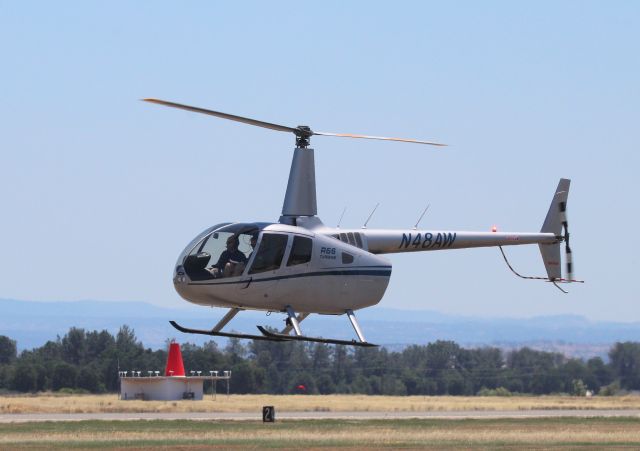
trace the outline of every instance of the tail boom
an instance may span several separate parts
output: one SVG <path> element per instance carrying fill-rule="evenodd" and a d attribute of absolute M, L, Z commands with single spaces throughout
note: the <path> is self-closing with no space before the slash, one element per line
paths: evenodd
<path fill-rule="evenodd" d="M 557 242 L 558 238 L 552 233 L 525 233 L 491 232 L 447 231 L 415 230 L 367 229 L 353 230 L 363 235 L 369 252 L 377 254 L 399 253 L 456 249 L 534 244 L 552 244 Z"/>

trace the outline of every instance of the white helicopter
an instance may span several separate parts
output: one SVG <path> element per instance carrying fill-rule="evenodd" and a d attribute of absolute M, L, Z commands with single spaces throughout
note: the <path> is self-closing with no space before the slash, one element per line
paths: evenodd
<path fill-rule="evenodd" d="M 555 192 L 540 233 L 482 232 L 427 230 L 411 229 L 399 230 L 377 229 L 351 229 L 332 228 L 324 225 L 317 215 L 314 151 L 309 145 L 310 137 L 316 135 L 396 141 L 441 146 L 445 144 L 410 139 L 318 132 L 307 126 L 290 127 L 157 99 L 148 98 L 144 101 L 294 134 L 296 143 L 281 216 L 278 222 L 221 223 L 210 227 L 191 241 L 179 256 L 175 267 L 173 280 L 176 291 L 186 300 L 199 305 L 229 308 L 229 312 L 210 330 L 190 329 L 170 321 L 175 328 L 182 332 L 216 336 L 278 341 L 295 340 L 357 346 L 377 346 L 367 341 L 353 312 L 379 303 L 388 285 L 393 266 L 382 254 L 483 247 L 499 247 L 508 266 L 519 278 L 547 280 L 564 292 L 557 283 L 584 282 L 573 278 L 566 209 L 570 179 L 561 179 Z M 326 315 L 347 315 L 357 335 L 356 341 L 303 336 L 300 323 L 312 313 Z M 243 309 L 286 313 L 285 327 L 278 334 L 259 325 L 260 336 L 221 331 Z M 519 274 L 511 267 L 501 247 L 538 243 L 547 273 L 547 277 L 528 277 Z M 566 277 L 562 279 L 560 247 L 565 242 L 566 264 Z"/>

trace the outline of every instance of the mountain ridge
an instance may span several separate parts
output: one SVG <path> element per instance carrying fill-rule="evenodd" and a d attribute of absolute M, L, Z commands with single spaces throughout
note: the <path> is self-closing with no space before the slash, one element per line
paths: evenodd
<path fill-rule="evenodd" d="M 579 315 L 550 315 L 527 318 L 491 318 L 454 315 L 428 310 L 401 310 L 382 307 L 359 310 L 358 317 L 367 339 L 392 349 L 405 347 L 412 344 L 424 344 L 437 340 L 452 340 L 464 346 L 495 346 L 509 348 L 527 346 L 565 349 L 580 348 L 572 354 L 577 356 L 602 355 L 610 345 L 618 341 L 635 341 L 640 337 L 640 322 L 627 323 L 606 321 L 593 321 Z M 0 298 L 0 334 L 8 336 L 17 341 L 20 350 L 36 347 L 65 334 L 71 326 L 90 330 L 107 330 L 114 335 L 123 324 L 132 327 L 144 345 L 155 349 L 165 346 L 166 340 L 171 338 L 200 344 L 214 337 L 184 335 L 171 327 L 167 321 L 174 320 L 190 327 L 209 329 L 224 315 L 226 310 L 187 305 L 180 308 L 163 307 L 139 301 L 29 301 Z M 346 317 L 313 315 L 301 325 L 306 335 L 352 339 L 353 331 Z M 278 313 L 267 315 L 263 312 L 246 311 L 240 314 L 224 329 L 255 333 L 255 325 L 266 325 L 281 329 L 284 316 Z M 216 337 L 215 341 L 227 342 Z"/>

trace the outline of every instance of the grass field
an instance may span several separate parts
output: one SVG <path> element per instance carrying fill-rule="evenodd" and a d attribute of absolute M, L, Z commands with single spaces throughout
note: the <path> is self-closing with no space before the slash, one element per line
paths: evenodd
<path fill-rule="evenodd" d="M 458 449 L 543 449 L 560 447 L 564 449 L 608 449 L 619 448 L 640 449 L 640 420 L 629 418 L 544 418 L 540 419 L 466 420 L 367 420 L 357 421 L 319 420 L 281 421 L 271 424 L 253 422 L 191 421 L 93 421 L 44 423 L 0 424 L 0 449 L 105 448 L 161 449 L 248 449 L 255 448 L 302 449 L 327 448 L 354 449 L 383 448 Z"/>
<path fill-rule="evenodd" d="M 260 412 L 263 405 L 274 405 L 280 411 L 298 412 L 303 411 L 321 411 L 334 412 L 357 411 L 390 411 L 419 412 L 425 411 L 532 410 L 557 410 L 561 409 L 584 410 L 611 409 L 640 409 L 640 396 L 604 397 L 532 396 L 496 397 L 408 396 L 400 397 L 352 395 L 233 395 L 218 395 L 214 401 L 209 395 L 202 401 L 119 401 L 116 395 L 68 395 L 40 394 L 36 395 L 4 396 L 0 397 L 0 413 L 93 413 L 116 412 Z"/>

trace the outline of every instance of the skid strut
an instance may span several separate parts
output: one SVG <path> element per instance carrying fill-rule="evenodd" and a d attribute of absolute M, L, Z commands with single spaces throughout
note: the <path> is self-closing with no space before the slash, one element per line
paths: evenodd
<path fill-rule="evenodd" d="M 240 308 L 233 308 L 229 310 L 229 311 L 216 325 L 212 330 L 212 332 L 220 332 L 224 326 L 230 322 L 241 310 Z"/>
<path fill-rule="evenodd" d="M 355 340 L 349 340 L 331 339 L 315 337 L 310 337 L 302 335 L 299 324 L 309 314 L 302 314 L 296 317 L 295 312 L 291 306 L 286 306 L 285 311 L 287 314 L 287 327 L 280 333 L 272 332 L 261 326 L 257 327 L 264 336 L 287 341 L 303 341 L 330 344 L 335 344 L 365 347 L 373 347 L 377 345 L 366 341 L 352 310 L 349 309 L 345 311 L 358 337 L 359 341 Z M 293 335 L 287 335 L 291 330 L 295 331 Z"/>
<path fill-rule="evenodd" d="M 366 342 L 366 341 L 363 334 L 357 321 L 354 313 L 352 310 L 348 309 L 346 313 L 355 331 L 361 343 L 362 342 Z"/>
<path fill-rule="evenodd" d="M 296 336 L 302 336 L 302 334 L 299 323 L 298 319 L 296 317 L 295 311 L 293 310 L 291 306 L 286 306 L 286 308 L 285 309 L 288 317 L 287 320 L 287 327 L 290 326 L 292 327 L 294 331 Z"/>
<path fill-rule="evenodd" d="M 291 321 L 290 322 L 288 317 L 286 323 L 287 323 L 286 327 L 279 333 L 287 335 L 293 330 L 293 325 Z M 302 314 L 298 314 L 296 318 L 299 325 L 305 318 L 309 317 L 309 313 L 300 313 Z"/>

